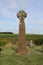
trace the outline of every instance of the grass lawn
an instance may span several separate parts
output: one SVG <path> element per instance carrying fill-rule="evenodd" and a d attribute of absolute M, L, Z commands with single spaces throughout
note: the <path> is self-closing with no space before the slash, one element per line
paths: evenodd
<path fill-rule="evenodd" d="M 16 34 L 0 34 L 0 39 L 18 39 L 18 36 L 20 35 Z M 26 39 L 34 39 L 32 40 L 37 39 L 43 39 L 43 35 L 39 34 L 26 34 Z"/>
<path fill-rule="evenodd" d="M 1 53 L 0 51 L 0 65 L 43 65 L 43 52 L 41 52 L 42 47 L 40 46 L 35 46 L 31 47 L 27 47 L 28 49 L 28 55 L 18 55 L 14 50 L 12 47 L 4 47 L 1 49 L 3 49 Z"/>

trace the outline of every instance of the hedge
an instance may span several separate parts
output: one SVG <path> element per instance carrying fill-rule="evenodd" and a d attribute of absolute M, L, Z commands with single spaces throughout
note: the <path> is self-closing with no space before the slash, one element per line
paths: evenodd
<path fill-rule="evenodd" d="M 34 43 L 37 45 L 42 45 L 43 43 L 43 39 L 36 39 L 38 40 L 34 40 Z"/>

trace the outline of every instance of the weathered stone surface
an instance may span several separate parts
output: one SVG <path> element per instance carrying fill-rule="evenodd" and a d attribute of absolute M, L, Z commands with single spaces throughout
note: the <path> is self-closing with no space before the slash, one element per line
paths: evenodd
<path fill-rule="evenodd" d="M 28 15 L 22 10 L 17 13 L 17 16 L 20 20 L 19 29 L 19 34 L 18 47 L 18 53 L 21 54 L 27 54 L 28 52 L 27 51 L 26 44 L 26 40 L 25 31 L 25 27 L 24 18 Z"/>
<path fill-rule="evenodd" d="M 34 44 L 33 40 L 28 41 L 26 42 L 28 46 L 34 46 Z"/>

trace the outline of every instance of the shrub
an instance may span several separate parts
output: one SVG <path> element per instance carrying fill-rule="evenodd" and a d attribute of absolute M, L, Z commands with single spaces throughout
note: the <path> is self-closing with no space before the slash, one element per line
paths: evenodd
<path fill-rule="evenodd" d="M 1 53 L 2 49 L 0 46 L 0 51 Z"/>
<path fill-rule="evenodd" d="M 0 34 L 13 34 L 13 32 L 0 32 Z"/>
<path fill-rule="evenodd" d="M 17 47 L 15 46 L 16 47 L 12 47 L 12 50 L 16 52 L 17 54 Z"/>
<path fill-rule="evenodd" d="M 12 43 L 15 44 L 16 44 L 17 40 L 13 40 Z"/>
<path fill-rule="evenodd" d="M 38 40 L 34 40 L 34 43 L 37 45 L 42 45 L 43 43 L 43 39 L 36 39 Z"/>
<path fill-rule="evenodd" d="M 0 46 L 5 46 L 3 45 L 7 44 L 8 41 L 6 40 L 0 40 Z"/>

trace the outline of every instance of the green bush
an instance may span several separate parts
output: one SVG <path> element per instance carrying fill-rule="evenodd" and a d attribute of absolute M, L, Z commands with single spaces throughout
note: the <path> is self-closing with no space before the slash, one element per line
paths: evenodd
<path fill-rule="evenodd" d="M 37 45 L 42 45 L 43 43 L 43 39 L 36 39 L 38 40 L 34 40 L 34 43 Z"/>
<path fill-rule="evenodd" d="M 13 32 L 0 32 L 0 34 L 13 34 Z"/>
<path fill-rule="evenodd" d="M 15 44 L 16 44 L 17 40 L 13 40 L 12 43 Z"/>
<path fill-rule="evenodd" d="M 0 46 L 0 51 L 1 53 L 2 49 Z"/>
<path fill-rule="evenodd" d="M 16 47 L 12 47 L 12 50 L 16 52 L 17 54 L 17 47 L 15 46 Z"/>
<path fill-rule="evenodd" d="M 0 40 L 0 47 L 5 45 L 6 43 L 7 45 L 7 40 Z"/>

